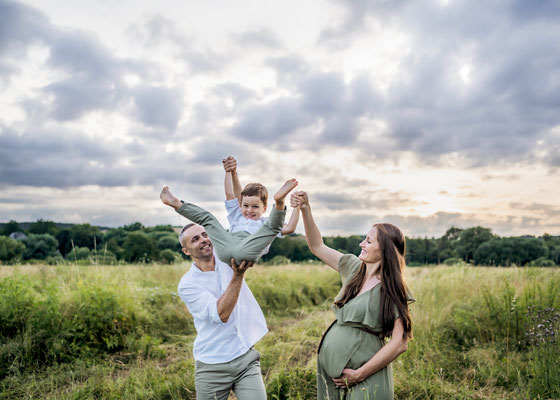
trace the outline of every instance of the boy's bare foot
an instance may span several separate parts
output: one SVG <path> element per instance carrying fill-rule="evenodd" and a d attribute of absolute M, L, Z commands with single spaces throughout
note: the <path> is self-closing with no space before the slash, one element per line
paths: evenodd
<path fill-rule="evenodd" d="M 288 193 L 298 185 L 298 181 L 295 179 L 288 179 L 284 184 L 276 193 L 274 197 L 275 202 L 283 202 Z"/>
<path fill-rule="evenodd" d="M 181 201 L 174 196 L 170 191 L 168 186 L 165 186 L 162 190 L 160 194 L 160 198 L 164 204 L 165 204 L 172 207 L 176 210 L 182 206 L 182 205 Z"/>

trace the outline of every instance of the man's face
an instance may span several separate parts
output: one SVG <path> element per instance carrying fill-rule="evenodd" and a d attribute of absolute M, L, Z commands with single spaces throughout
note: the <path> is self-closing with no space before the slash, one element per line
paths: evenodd
<path fill-rule="evenodd" d="M 204 228 L 199 225 L 194 225 L 183 232 L 182 239 L 183 251 L 185 254 L 190 256 L 194 259 L 199 259 L 210 258 L 213 254 L 213 246 Z"/>
<path fill-rule="evenodd" d="M 241 203 L 241 208 L 242 214 L 245 218 L 255 220 L 259 220 L 262 216 L 266 210 L 266 206 L 261 199 L 257 196 L 243 196 Z"/>

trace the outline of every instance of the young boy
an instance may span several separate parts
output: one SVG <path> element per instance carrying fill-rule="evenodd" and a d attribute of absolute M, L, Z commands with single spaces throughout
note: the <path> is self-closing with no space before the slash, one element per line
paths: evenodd
<path fill-rule="evenodd" d="M 183 202 L 172 195 L 166 185 L 159 196 L 163 203 L 173 208 L 180 214 L 192 221 L 204 227 L 213 244 L 219 259 L 230 265 L 232 257 L 238 264 L 244 260 L 255 261 L 266 252 L 270 244 L 279 233 L 287 234 L 294 232 L 299 214 L 299 209 L 294 211 L 287 228 L 283 230 L 286 211 L 284 204 L 285 197 L 299 183 L 294 179 L 287 180 L 274 196 L 275 206 L 268 219 L 261 217 L 266 209 L 268 195 L 265 186 L 258 184 L 248 184 L 242 192 L 236 169 L 236 161 L 232 156 L 222 161 L 226 172 L 225 184 L 226 194 L 226 207 L 228 211 L 228 219 L 231 225 L 230 232 L 223 228 L 217 219 L 209 212 L 191 203 Z"/>

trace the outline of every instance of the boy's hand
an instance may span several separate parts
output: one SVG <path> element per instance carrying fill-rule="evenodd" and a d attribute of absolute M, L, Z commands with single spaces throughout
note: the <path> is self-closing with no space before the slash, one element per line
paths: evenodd
<path fill-rule="evenodd" d="M 232 258 L 231 261 L 231 266 L 233 270 L 235 275 L 242 276 L 246 271 L 246 270 L 254 265 L 254 261 L 249 261 L 243 260 L 239 266 L 236 263 L 234 258 Z"/>
<path fill-rule="evenodd" d="M 236 171 L 237 163 L 234 157 L 232 156 L 228 156 L 227 158 L 222 160 L 223 165 L 225 172 L 234 172 Z"/>
<path fill-rule="evenodd" d="M 290 199 L 290 203 L 291 207 L 295 208 L 296 207 L 300 207 L 300 209 L 307 208 L 309 205 L 309 201 L 307 193 L 304 191 L 297 191 L 292 193 Z"/>

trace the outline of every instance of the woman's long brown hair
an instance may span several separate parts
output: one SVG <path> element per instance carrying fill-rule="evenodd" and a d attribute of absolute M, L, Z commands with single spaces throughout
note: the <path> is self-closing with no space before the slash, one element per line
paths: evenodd
<path fill-rule="evenodd" d="M 377 239 L 381 254 L 380 272 L 381 276 L 381 284 L 380 293 L 381 297 L 380 306 L 381 310 L 379 318 L 382 325 L 381 337 L 390 337 L 394 326 L 395 316 L 392 305 L 396 305 L 404 326 L 404 336 L 412 339 L 412 322 L 408 308 L 408 299 L 407 294 L 408 290 L 403 277 L 405 265 L 404 257 L 406 248 L 404 235 L 396 226 L 386 223 L 373 225 L 377 230 Z M 358 295 L 366 276 L 366 266 L 363 262 L 358 272 L 345 286 L 341 299 L 334 303 L 339 308 Z"/>

